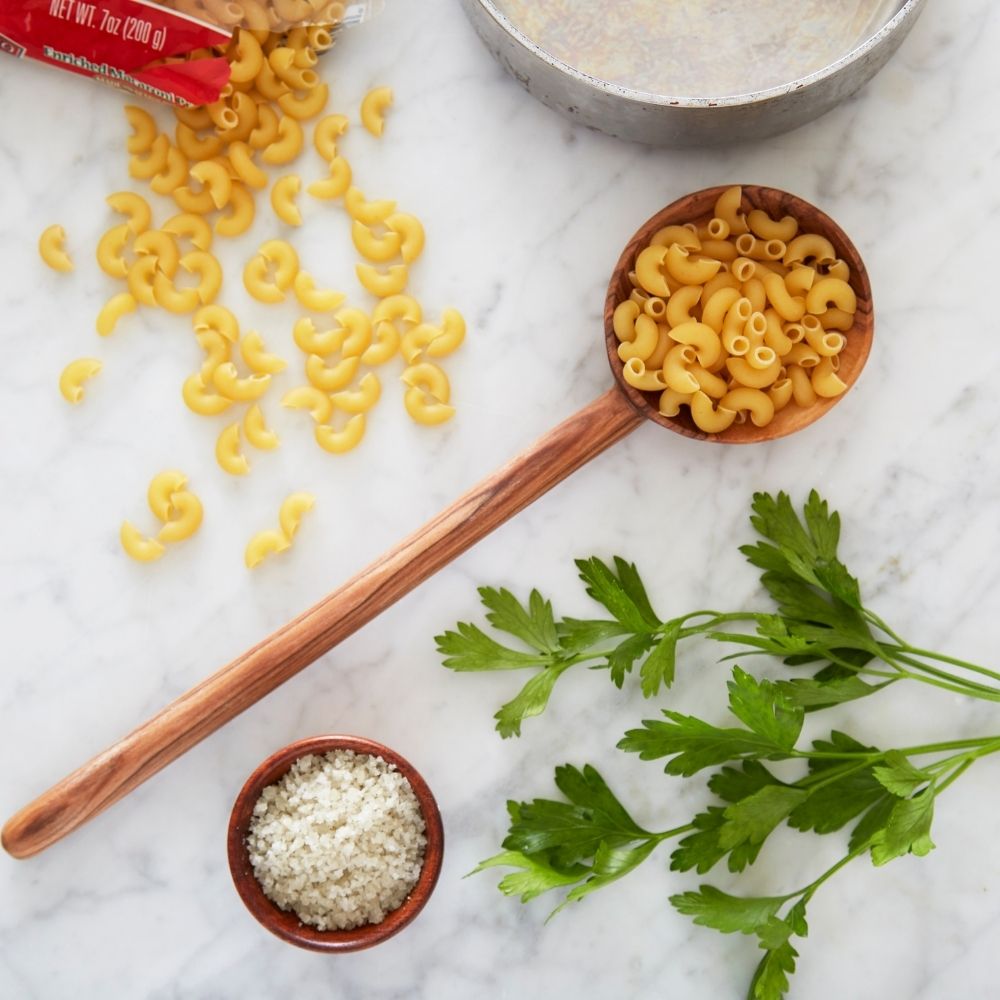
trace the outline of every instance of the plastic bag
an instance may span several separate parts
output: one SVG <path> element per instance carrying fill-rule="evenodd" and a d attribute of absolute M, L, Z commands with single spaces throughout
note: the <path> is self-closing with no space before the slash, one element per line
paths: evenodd
<path fill-rule="evenodd" d="M 382 7 L 381 0 L 358 0 L 348 3 L 325 0 L 168 0 L 158 4 L 147 0 L 0 0 L 0 53 L 19 58 L 26 57 L 105 82 L 129 92 L 179 106 L 196 106 L 216 102 L 229 79 L 229 65 L 224 53 L 239 27 L 280 34 L 296 27 L 322 25 L 334 30 L 367 20 Z"/>

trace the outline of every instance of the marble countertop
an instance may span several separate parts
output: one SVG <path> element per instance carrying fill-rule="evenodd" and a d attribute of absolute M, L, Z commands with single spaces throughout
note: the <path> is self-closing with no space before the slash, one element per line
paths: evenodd
<path fill-rule="evenodd" d="M 459 494 L 611 385 L 600 334 L 605 283 L 621 246 L 639 223 L 675 197 L 710 184 L 752 181 L 791 190 L 820 205 L 850 233 L 870 266 L 878 333 L 863 380 L 832 413 L 802 435 L 755 448 L 712 448 L 643 426 L 358 633 L 62 843 L 30 861 L 0 856 L 0 998 L 358 998 L 741 998 L 756 960 L 753 941 L 695 928 L 666 899 L 701 880 L 668 872 L 665 856 L 545 925 L 546 901 L 524 906 L 496 892 L 497 873 L 461 878 L 497 848 L 506 828 L 505 799 L 550 795 L 555 764 L 593 762 L 643 821 L 659 829 L 687 819 L 693 799 L 659 769 L 613 750 L 622 731 L 658 711 L 630 683 L 619 693 L 596 671 L 564 677 L 547 713 L 506 742 L 493 731 L 492 714 L 520 685 L 513 675 L 457 675 L 442 669 L 432 636 L 478 614 L 475 586 L 541 587 L 565 615 L 589 612 L 572 558 L 619 553 L 638 563 L 664 615 L 704 606 L 742 608 L 759 598 L 755 576 L 739 555 L 752 491 L 820 489 L 844 515 L 843 552 L 877 610 L 915 643 L 995 665 L 1000 574 L 992 557 L 1000 545 L 1000 358 L 995 301 L 1000 135 L 988 100 L 1000 90 L 1000 10 L 988 0 L 930 4 L 895 58 L 865 90 L 817 123 L 766 143 L 705 151 L 650 150 L 573 128 L 531 99 L 492 63 L 454 2 L 391 2 L 378 23 L 355 29 L 323 64 L 338 109 L 353 110 L 371 85 L 392 84 L 397 100 L 381 143 L 355 127 L 343 141 L 360 187 L 422 216 L 429 240 L 411 286 L 432 313 L 453 304 L 469 319 L 469 340 L 448 362 L 458 417 L 438 430 L 412 425 L 391 378 L 362 448 L 341 458 L 319 452 L 301 414 L 267 409 L 284 442 L 276 453 L 253 453 L 253 474 L 237 481 L 214 465 L 213 440 L 220 425 L 187 412 L 178 389 L 200 356 L 184 321 L 141 312 L 102 342 L 92 320 L 113 285 L 94 265 L 91 249 L 112 220 L 102 198 L 127 185 L 121 94 L 38 66 L 1 59 L 0 337 L 5 365 L 0 405 L 0 593 L 4 641 L 0 672 L 0 811 L 4 816 L 345 580 Z M 423 772 L 441 805 L 448 840 L 440 885 L 418 922 L 373 952 L 324 958 L 273 939 L 248 915 L 232 887 L 225 854 L 226 818 L 243 779 L 270 752 L 299 737 L 341 730 L 390 744 Z M 793 998 L 994 996 L 999 906 L 995 759 L 979 764 L 941 800 L 930 857 L 848 868 L 813 902 Z M 892 696 L 837 711 L 835 722 L 881 744 L 996 732 L 995 711 L 946 694 L 899 689 Z M 151 567 L 126 560 L 116 538 L 122 518 L 143 520 L 145 487 L 155 471 L 184 468 L 207 509 L 202 532 Z M 290 351 L 294 309 L 255 306 L 234 277 L 258 241 L 281 232 L 264 206 L 252 233 L 221 251 L 229 275 L 222 299 L 280 351 Z M 813 845 L 786 830 L 740 884 L 760 893 L 798 885 L 842 850 L 837 836 Z M 312 202 L 297 243 L 314 273 L 353 290 L 353 253 L 343 215 Z M 248 574 L 241 559 L 247 537 L 272 522 L 282 496 L 307 489 L 319 498 L 292 551 Z M 670 704 L 724 719 L 713 649 L 691 649 Z M 106 366 L 80 408 L 66 407 L 55 388 L 63 364 L 92 353 Z M 69 278 L 43 269 L 34 248 L 42 227 L 60 221 L 79 266 Z"/>

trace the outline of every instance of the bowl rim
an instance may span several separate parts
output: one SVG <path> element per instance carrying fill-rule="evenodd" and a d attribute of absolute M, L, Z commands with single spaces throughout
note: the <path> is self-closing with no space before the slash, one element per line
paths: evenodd
<path fill-rule="evenodd" d="M 616 386 L 643 417 L 684 437 L 727 445 L 741 445 L 773 441 L 799 432 L 816 423 L 844 398 L 860 378 L 869 358 L 875 331 L 874 303 L 868 270 L 860 251 L 840 225 L 820 207 L 800 196 L 768 185 L 745 183 L 718 185 L 698 190 L 675 199 L 652 215 L 635 231 L 618 258 L 608 285 L 603 313 L 605 348 Z M 773 201 L 780 204 L 782 212 L 791 210 L 799 220 L 812 213 L 823 223 L 820 232 L 833 242 L 840 255 L 854 263 L 849 281 L 858 297 L 858 308 L 852 328 L 847 332 L 850 346 L 843 355 L 850 359 L 850 377 L 847 391 L 837 396 L 817 400 L 807 411 L 788 410 L 805 414 L 798 419 L 779 417 L 762 429 L 734 426 L 720 433 L 703 432 L 686 416 L 668 417 L 660 413 L 653 399 L 659 393 L 642 391 L 626 382 L 617 350 L 619 345 L 613 326 L 614 312 L 629 285 L 627 275 L 651 233 L 663 225 L 697 221 L 712 216 L 710 207 L 701 211 L 693 218 L 673 218 L 678 210 L 692 203 L 713 204 L 716 198 L 731 187 L 741 187 L 744 202 L 759 208 Z"/>
<path fill-rule="evenodd" d="M 498 9 L 495 0 L 466 0 L 472 4 L 481 8 L 513 41 L 550 67 L 582 84 L 611 96 L 642 104 L 690 110 L 747 106 L 765 102 L 814 85 L 838 73 L 879 46 L 906 21 L 919 12 L 926 0 L 905 0 L 895 15 L 871 36 L 828 65 L 812 73 L 772 87 L 743 94 L 715 97 L 703 97 L 661 94 L 628 87 L 605 80 L 587 73 L 556 57 L 530 38 L 512 23 L 508 16 Z"/>
<path fill-rule="evenodd" d="M 434 890 L 440 874 L 443 859 L 444 833 L 440 811 L 428 785 L 411 763 L 390 747 L 365 737 L 343 734 L 327 734 L 303 738 L 278 749 L 258 765 L 245 781 L 234 802 L 227 828 L 227 851 L 230 871 L 236 891 L 249 911 L 261 925 L 284 941 L 309 950 L 330 953 L 352 952 L 372 947 L 401 931 L 420 913 Z M 299 758 L 311 754 L 324 754 L 339 749 L 377 756 L 391 764 L 408 780 L 418 801 L 425 825 L 426 843 L 423 866 L 417 882 L 403 903 L 380 922 L 346 930 L 321 931 L 300 921 L 294 912 L 282 910 L 266 896 L 250 865 L 245 839 L 255 804 L 264 788 L 278 781 Z"/>

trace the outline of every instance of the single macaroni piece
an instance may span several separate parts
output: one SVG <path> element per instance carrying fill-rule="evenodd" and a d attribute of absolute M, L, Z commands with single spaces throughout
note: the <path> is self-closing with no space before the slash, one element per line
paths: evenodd
<path fill-rule="evenodd" d="M 345 206 L 352 219 L 370 226 L 383 222 L 395 211 L 396 201 L 386 200 L 367 201 L 363 193 L 357 187 L 349 187 L 344 194 Z"/>
<path fill-rule="evenodd" d="M 215 230 L 219 235 L 232 237 L 243 234 L 252 224 L 255 216 L 255 204 L 252 196 L 244 185 L 233 182 L 230 196 L 229 214 L 221 217 L 215 222 Z"/>
<path fill-rule="evenodd" d="M 466 324 L 463 316 L 455 308 L 447 308 L 443 311 L 439 335 L 432 340 L 427 349 L 428 355 L 432 357 L 441 357 L 449 355 L 463 343 L 466 335 Z"/>
<path fill-rule="evenodd" d="M 747 218 L 741 211 L 742 201 L 742 186 L 734 186 L 727 189 L 717 200 L 714 207 L 714 217 L 722 219 L 728 224 L 731 238 L 745 233 L 749 230 Z"/>
<path fill-rule="evenodd" d="M 361 310 L 356 308 L 347 308 L 339 311 L 335 317 L 341 328 L 347 334 L 339 345 L 345 358 L 355 357 L 359 356 L 367 349 L 371 342 L 372 326 L 369 316 Z"/>
<path fill-rule="evenodd" d="M 38 242 L 39 253 L 44 263 L 54 270 L 61 272 L 70 272 L 75 268 L 64 248 L 66 236 L 64 228 L 59 224 L 48 226 L 42 233 Z"/>
<path fill-rule="evenodd" d="M 223 306 L 213 304 L 201 307 L 193 317 L 193 327 L 196 332 L 209 330 L 217 333 L 234 345 L 239 339 L 240 333 L 238 321 L 232 312 Z"/>
<path fill-rule="evenodd" d="M 330 161 L 328 178 L 314 182 L 307 187 L 308 193 L 315 198 L 323 200 L 333 200 L 343 196 L 351 189 L 352 173 L 349 163 L 342 156 L 336 156 Z"/>
<path fill-rule="evenodd" d="M 812 388 L 817 396 L 824 398 L 833 398 L 846 391 L 847 385 L 837 376 L 838 358 L 834 357 L 822 357 L 817 365 L 811 370 L 810 379 Z"/>
<path fill-rule="evenodd" d="M 129 521 L 125 521 L 120 530 L 120 539 L 122 547 L 129 556 L 140 562 L 151 562 L 161 558 L 165 551 L 164 545 L 156 539 L 145 537 Z"/>
<path fill-rule="evenodd" d="M 256 189 L 263 189 L 267 187 L 269 182 L 268 175 L 256 165 L 253 160 L 254 151 L 244 142 L 234 142 L 229 147 L 228 158 L 239 179 L 249 187 Z"/>
<path fill-rule="evenodd" d="M 323 118 L 316 124 L 313 134 L 313 140 L 316 150 L 323 159 L 330 163 L 336 156 L 336 140 L 346 132 L 349 124 L 347 117 L 340 114 L 333 114 Z"/>
<path fill-rule="evenodd" d="M 209 160 L 196 164 L 190 171 L 191 176 L 202 183 L 209 194 L 216 209 L 221 209 L 228 205 L 232 195 L 233 179 L 225 166 L 215 160 Z"/>
<path fill-rule="evenodd" d="M 786 244 L 794 238 L 798 231 L 798 222 L 793 216 L 785 216 L 779 221 L 775 221 L 763 210 L 755 209 L 748 213 L 747 218 L 749 229 L 754 235 L 764 240 L 780 240 Z"/>
<path fill-rule="evenodd" d="M 201 301 L 198 289 L 194 288 L 178 289 L 172 280 L 163 271 L 156 269 L 153 282 L 154 296 L 156 303 L 167 311 L 177 314 L 191 313 L 197 309 Z"/>
<path fill-rule="evenodd" d="M 328 87 L 325 83 L 318 85 L 298 96 L 294 93 L 286 93 L 281 95 L 277 102 L 284 113 L 300 121 L 315 117 L 321 113 L 327 104 L 329 93 Z"/>
<path fill-rule="evenodd" d="M 157 136 L 157 125 L 155 120 L 149 112 L 142 108 L 126 104 L 124 111 L 128 122 L 134 130 L 132 135 L 126 140 L 126 150 L 131 154 L 143 153 L 151 147 Z"/>
<path fill-rule="evenodd" d="M 274 304 L 284 301 L 285 293 L 274 281 L 268 280 L 270 265 L 267 259 L 259 254 L 249 261 L 244 268 L 243 277 L 244 287 L 251 296 L 258 301 L 267 304 Z"/>
<path fill-rule="evenodd" d="M 106 198 L 106 202 L 113 211 L 127 217 L 127 225 L 132 234 L 139 235 L 151 226 L 152 212 L 148 202 L 137 193 L 130 191 L 122 191 L 111 194 Z"/>
<path fill-rule="evenodd" d="M 410 365 L 416 362 L 420 355 L 441 332 L 435 327 L 429 324 L 421 323 L 411 329 L 400 338 L 400 351 L 406 363 Z"/>
<path fill-rule="evenodd" d="M 299 259 L 297 253 L 292 245 L 286 241 L 276 239 L 267 241 L 259 247 L 259 254 L 270 263 L 275 265 L 275 274 L 274 281 L 278 288 L 285 292 L 290 289 L 299 270 Z"/>
<path fill-rule="evenodd" d="M 326 312 L 335 310 L 345 301 L 346 295 L 340 292 L 316 288 L 313 277 L 307 272 L 300 270 L 296 275 L 293 284 L 295 294 L 301 305 L 308 309 L 318 312 Z"/>
<path fill-rule="evenodd" d="M 253 372 L 260 374 L 275 374 L 287 368 L 287 362 L 275 355 L 267 352 L 260 334 L 255 331 L 249 331 L 240 342 L 240 351 L 244 361 Z"/>
<path fill-rule="evenodd" d="M 689 345 L 678 344 L 668 350 L 662 366 L 662 378 L 667 387 L 680 394 L 692 394 L 700 389 L 699 382 L 689 369 L 697 360 L 695 349 Z"/>
<path fill-rule="evenodd" d="M 254 447 L 260 450 L 273 450 L 279 446 L 280 440 L 276 432 L 266 426 L 264 417 L 259 405 L 254 403 L 248 409 L 244 415 L 243 422 L 243 432 L 249 443 Z"/>
<path fill-rule="evenodd" d="M 198 279 L 198 283 L 196 287 L 198 299 L 203 304 L 208 304 L 214 302 L 221 288 L 223 277 L 222 269 L 218 259 L 206 251 L 194 250 L 183 255 L 179 262 L 181 268 Z"/>
<path fill-rule="evenodd" d="M 662 271 L 669 253 L 678 244 L 672 244 L 669 249 L 662 246 L 649 246 L 640 253 L 636 261 L 635 274 L 641 288 L 650 294 L 666 299 L 670 296 L 671 290 Z"/>
<path fill-rule="evenodd" d="M 678 225 L 672 225 L 660 228 L 649 241 L 649 246 L 660 246 L 668 249 L 672 244 L 677 243 L 684 248 L 693 251 L 701 251 L 701 242 L 696 232 L 687 227 Z"/>
<path fill-rule="evenodd" d="M 406 368 L 400 377 L 402 382 L 410 387 L 422 389 L 436 400 L 446 404 L 450 402 L 450 384 L 444 371 L 435 364 L 428 362 L 422 362 Z"/>
<path fill-rule="evenodd" d="M 156 194 L 169 195 L 183 184 L 188 175 L 189 164 L 188 159 L 182 151 L 175 146 L 169 145 L 166 160 L 163 169 L 150 179 L 150 187 Z"/>
<path fill-rule="evenodd" d="M 775 413 L 775 406 L 768 394 L 756 388 L 741 386 L 730 391 L 721 398 L 718 405 L 722 408 L 739 412 L 749 411 L 751 422 L 758 427 L 764 427 L 772 421 Z"/>
<path fill-rule="evenodd" d="M 377 376 L 373 372 L 368 372 L 363 376 L 357 389 L 340 391 L 332 395 L 331 400 L 336 408 L 351 413 L 365 413 L 372 409 L 379 400 L 381 393 L 381 385 Z"/>
<path fill-rule="evenodd" d="M 118 278 L 124 278 L 128 275 L 129 265 L 124 258 L 124 253 L 127 245 L 133 234 L 128 224 L 121 224 L 104 233 L 98 243 L 96 251 L 96 258 L 101 270 L 111 277 Z"/>
<path fill-rule="evenodd" d="M 307 360 L 305 368 L 307 377 L 312 385 L 325 392 L 333 392 L 346 388 L 356 374 L 360 363 L 360 357 L 347 357 L 332 366 L 327 366 L 323 358 L 318 355 L 310 355 Z"/>
<path fill-rule="evenodd" d="M 782 262 L 787 266 L 796 263 L 812 259 L 820 266 L 827 266 L 835 263 L 838 258 L 832 243 L 827 239 L 817 234 L 804 234 L 798 236 L 788 243 Z"/>
<path fill-rule="evenodd" d="M 376 297 L 383 298 L 403 293 L 408 281 L 408 267 L 403 264 L 391 265 L 387 272 L 381 272 L 371 264 L 360 264 L 355 265 L 359 281 L 366 290 Z"/>
<path fill-rule="evenodd" d="M 170 503 L 173 514 L 157 534 L 157 540 L 162 543 L 175 543 L 191 537 L 199 528 L 203 519 L 203 510 L 201 502 L 197 496 L 186 490 L 180 490 L 171 494 Z"/>
<path fill-rule="evenodd" d="M 248 543 L 245 552 L 245 564 L 248 569 L 253 569 L 263 561 L 267 556 L 285 551 L 290 547 L 290 543 L 282 531 L 274 529 L 259 532 L 252 537 Z"/>
<path fill-rule="evenodd" d="M 60 376 L 59 383 L 60 392 L 67 402 L 75 405 L 81 402 L 84 397 L 83 383 L 98 374 L 102 368 L 102 364 L 98 359 L 90 358 L 80 358 L 69 363 L 63 370 Z"/>
<path fill-rule="evenodd" d="M 196 249 L 207 251 L 211 249 L 213 238 L 212 229 L 203 216 L 193 213 L 181 213 L 167 220 L 161 228 L 163 232 L 168 233 L 177 239 L 188 239 Z"/>
<path fill-rule="evenodd" d="M 222 413 L 232 405 L 233 400 L 223 395 L 209 391 L 206 382 L 201 373 L 196 373 L 185 380 L 182 390 L 182 398 L 189 409 L 202 416 L 213 416 Z"/>
<path fill-rule="evenodd" d="M 135 298 L 130 293 L 124 292 L 112 297 L 102 308 L 98 314 L 96 322 L 96 329 L 100 336 L 109 336 L 114 330 L 121 317 L 135 311 L 138 304 Z"/>
<path fill-rule="evenodd" d="M 642 360 L 638 358 L 630 358 L 623 367 L 623 376 L 628 384 L 643 391 L 652 391 L 661 392 L 668 387 L 661 369 L 648 370 Z"/>
<path fill-rule="evenodd" d="M 255 373 L 243 378 L 239 377 L 236 366 L 231 362 L 226 362 L 219 365 L 212 373 L 212 380 L 216 388 L 228 399 L 238 402 L 256 401 L 262 397 L 270 385 L 271 375 L 266 373 Z"/>
<path fill-rule="evenodd" d="M 831 277 L 823 277 L 809 289 L 804 304 L 809 313 L 822 315 L 830 304 L 848 314 L 853 314 L 857 307 L 857 298 L 855 292 L 847 282 L 839 278 Z"/>
<path fill-rule="evenodd" d="M 238 422 L 228 426 L 219 434 L 216 445 L 215 453 L 218 464 L 223 470 L 232 475 L 239 476 L 248 474 L 250 470 L 249 464 L 241 449 L 240 438 L 240 425 Z"/>
<path fill-rule="evenodd" d="M 404 393 L 404 405 L 408 414 L 416 423 L 429 426 L 441 424 L 452 418 L 455 413 L 454 407 L 436 400 L 419 387 L 413 386 Z"/>
<path fill-rule="evenodd" d="M 292 226 L 300 226 L 302 222 L 302 217 L 295 201 L 301 187 L 301 180 L 297 175 L 291 174 L 278 179 L 272 187 L 270 198 L 272 207 L 279 219 Z"/>
<path fill-rule="evenodd" d="M 410 264 L 419 257 L 425 247 L 425 233 L 422 223 L 415 216 L 405 213 L 394 213 L 385 219 L 385 225 L 401 238 L 400 253 L 405 263 Z"/>
<path fill-rule="evenodd" d="M 692 397 L 690 404 L 691 417 L 696 426 L 707 433 L 720 433 L 729 428 L 736 419 L 737 413 L 713 402 L 708 395 L 698 390 Z"/>
<path fill-rule="evenodd" d="M 636 358 L 645 361 L 653 352 L 657 346 L 659 338 L 659 330 L 656 322 L 645 314 L 640 314 L 635 321 L 635 335 L 632 340 L 619 344 L 618 355 L 623 362 Z"/>
<path fill-rule="evenodd" d="M 361 356 L 362 363 L 369 366 L 376 366 L 386 363 L 396 354 L 399 349 L 401 337 L 394 323 L 387 320 L 381 320 L 376 325 L 372 344 Z"/>
<path fill-rule="evenodd" d="M 175 516 L 176 512 L 172 500 L 173 495 L 184 490 L 187 484 L 188 480 L 185 474 L 178 470 L 167 470 L 156 475 L 150 483 L 147 492 L 147 500 L 150 510 L 157 519 L 165 523 Z"/>
<path fill-rule="evenodd" d="M 298 120 L 286 114 L 278 118 L 276 138 L 264 146 L 261 156 L 263 161 L 271 165 L 284 165 L 291 162 L 297 158 L 304 144 L 304 137 L 302 128 Z"/>
<path fill-rule="evenodd" d="M 279 521 L 282 532 L 290 543 L 295 536 L 304 514 L 313 508 L 316 498 L 311 494 L 303 492 L 298 492 L 290 495 L 282 502 L 279 512 Z"/>
<path fill-rule="evenodd" d="M 132 155 L 129 161 L 128 170 L 130 176 L 135 179 L 142 180 L 150 180 L 163 171 L 167 164 L 168 155 L 171 147 L 168 137 L 163 134 L 159 134 L 144 153 Z"/>
<path fill-rule="evenodd" d="M 336 454 L 346 453 L 356 447 L 364 436 L 366 426 L 364 413 L 359 413 L 352 416 L 342 430 L 337 430 L 329 424 L 321 424 L 315 427 L 314 435 L 317 442 L 325 451 Z"/>
<path fill-rule="evenodd" d="M 134 251 L 138 257 L 153 256 L 156 260 L 158 270 L 171 278 L 176 272 L 180 257 L 180 252 L 172 235 L 159 230 L 147 230 L 135 238 L 133 245 Z"/>
<path fill-rule="evenodd" d="M 638 303 L 631 299 L 626 299 L 617 305 L 613 313 L 612 326 L 617 339 L 621 343 L 631 343 L 636 338 L 636 321 L 642 311 Z"/>
<path fill-rule="evenodd" d="M 709 370 L 718 360 L 722 351 L 722 345 L 718 334 L 708 325 L 695 321 L 690 321 L 670 329 L 670 337 L 680 344 L 691 345 L 696 349 L 698 363 Z"/>
<path fill-rule="evenodd" d="M 155 277 L 158 272 L 158 262 L 156 256 L 148 255 L 136 260 L 129 269 L 126 278 L 129 291 L 138 303 L 151 307 L 157 307 L 154 288 Z"/>
<path fill-rule="evenodd" d="M 352 239 L 357 250 L 369 260 L 380 263 L 385 263 L 400 255 L 402 241 L 399 232 L 390 231 L 381 236 L 376 236 L 369 227 L 355 219 L 352 225 Z"/>
<path fill-rule="evenodd" d="M 334 410 L 334 404 L 329 394 L 312 385 L 298 387 L 289 391 L 281 400 L 282 406 L 295 409 L 301 409 L 309 412 L 316 424 L 326 424 L 332 418 Z"/>
<path fill-rule="evenodd" d="M 360 112 L 361 121 L 366 130 L 375 137 L 381 137 L 384 129 L 386 110 L 393 104 L 393 92 L 391 88 L 383 86 L 371 90 L 362 100 Z"/>
<path fill-rule="evenodd" d="M 419 324 L 422 319 L 422 309 L 419 302 L 411 296 L 403 295 L 389 296 L 379 302 L 372 313 L 372 321 L 375 325 L 385 320 L 395 323 L 401 321 L 411 324 Z"/>
<path fill-rule="evenodd" d="M 308 355 L 317 355 L 325 357 L 340 349 L 348 335 L 348 331 L 342 327 L 321 332 L 317 331 L 313 320 L 308 317 L 301 317 L 295 324 L 293 328 L 293 338 L 296 344 L 302 352 Z"/>

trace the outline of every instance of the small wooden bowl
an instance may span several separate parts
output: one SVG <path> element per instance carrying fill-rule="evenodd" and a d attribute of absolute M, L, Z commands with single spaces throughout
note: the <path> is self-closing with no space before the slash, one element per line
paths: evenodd
<path fill-rule="evenodd" d="M 283 940 L 306 949 L 323 952 L 346 952 L 362 950 L 381 943 L 401 930 L 415 918 L 427 902 L 438 880 L 443 858 L 444 834 L 439 809 L 427 784 L 410 763 L 390 748 L 365 738 L 342 735 L 328 735 L 304 739 L 288 745 L 270 756 L 250 775 L 236 799 L 228 826 L 228 859 L 235 887 L 250 912 L 265 928 Z M 246 839 L 254 808 L 264 788 L 280 780 L 296 760 L 308 754 L 324 754 L 336 750 L 347 750 L 379 757 L 392 764 L 409 782 L 418 801 L 425 824 L 427 841 L 422 871 L 416 884 L 406 900 L 380 922 L 346 930 L 321 931 L 300 921 L 294 912 L 282 910 L 265 895 L 249 861 Z"/>
<path fill-rule="evenodd" d="M 705 224 L 712 218 L 715 201 L 727 189 L 728 185 L 701 190 L 671 203 L 647 221 L 635 234 L 622 253 L 610 280 L 604 313 L 606 345 L 612 371 L 620 389 L 644 416 L 675 432 L 697 440 L 727 443 L 753 443 L 771 440 L 791 434 L 808 426 L 826 414 L 847 392 L 833 398 L 821 399 L 807 409 L 790 404 L 776 414 L 772 422 L 760 429 L 750 422 L 733 425 L 722 433 L 712 434 L 699 430 L 684 407 L 676 417 L 666 417 L 658 412 L 658 393 L 640 391 L 626 381 L 617 351 L 619 344 L 613 329 L 613 316 L 616 306 L 630 295 L 632 288 L 628 275 L 633 269 L 637 258 L 657 230 L 665 226 L 686 223 Z M 858 299 L 854 325 L 845 333 L 846 344 L 840 356 L 839 377 L 851 388 L 858 378 L 869 356 L 874 332 L 873 302 L 868 273 L 858 250 L 839 226 L 821 210 L 801 198 L 777 189 L 743 184 L 741 210 L 764 209 L 776 220 L 790 214 L 800 222 L 800 232 L 818 233 L 830 240 L 839 255 L 850 267 L 850 283 Z"/>

